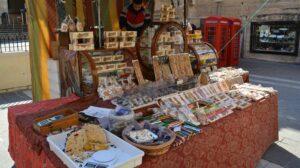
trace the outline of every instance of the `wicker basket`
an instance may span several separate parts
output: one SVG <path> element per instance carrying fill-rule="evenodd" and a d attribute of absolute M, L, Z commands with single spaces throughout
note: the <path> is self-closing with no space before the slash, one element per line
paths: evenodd
<path fill-rule="evenodd" d="M 125 141 L 142 150 L 148 155 L 152 156 L 156 156 L 164 154 L 169 151 L 170 148 L 172 144 L 175 140 L 176 136 L 174 132 L 173 132 L 169 129 L 165 128 L 165 130 L 170 136 L 171 137 L 170 140 L 160 145 L 156 145 L 154 146 L 138 144 L 132 141 L 127 137 L 126 133 L 132 130 L 134 126 L 132 125 L 131 125 L 127 127 L 123 130 L 122 136 Z"/>

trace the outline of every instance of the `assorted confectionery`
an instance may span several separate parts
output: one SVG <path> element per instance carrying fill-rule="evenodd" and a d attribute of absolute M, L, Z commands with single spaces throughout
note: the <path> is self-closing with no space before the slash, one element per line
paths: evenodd
<path fill-rule="evenodd" d="M 104 31 L 103 39 L 104 50 L 91 52 L 91 66 L 87 65 L 81 66 L 82 84 L 83 90 L 89 90 L 96 82 L 97 101 L 102 103 L 91 104 L 83 109 L 76 111 L 68 108 L 35 120 L 34 129 L 42 135 L 46 135 L 50 148 L 63 162 L 67 167 L 89 168 L 112 167 L 136 167 L 142 164 L 143 155 L 157 156 L 167 153 L 170 149 L 184 144 L 193 137 L 204 132 L 206 126 L 247 108 L 257 101 L 260 101 L 278 93 L 273 88 L 265 87 L 248 83 L 249 72 L 240 68 L 226 67 L 218 68 L 218 58 L 214 48 L 206 45 L 201 41 L 202 36 L 201 31 L 183 32 L 174 26 L 162 29 L 158 25 L 145 29 L 139 40 L 135 31 Z M 161 22 L 168 22 L 176 18 L 175 9 L 172 5 L 163 5 L 157 19 Z M 73 40 L 69 50 L 83 51 L 83 46 L 80 47 L 76 40 L 83 37 L 89 38 L 93 35 L 80 31 L 69 35 Z M 124 51 L 136 46 L 137 38 L 139 43 L 137 49 L 139 60 L 130 60 Z M 194 47 L 194 53 L 186 51 L 186 43 Z M 62 25 L 62 30 L 66 29 L 66 25 Z M 95 46 L 91 44 L 91 49 Z"/>

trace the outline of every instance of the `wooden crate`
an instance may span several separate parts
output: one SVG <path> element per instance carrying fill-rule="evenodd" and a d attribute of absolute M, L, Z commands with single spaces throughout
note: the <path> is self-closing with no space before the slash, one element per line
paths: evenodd
<path fill-rule="evenodd" d="M 96 67 L 98 75 L 100 73 L 106 73 L 107 72 L 116 70 L 116 64 L 105 64 L 101 65 L 97 65 Z"/>
<path fill-rule="evenodd" d="M 102 62 L 112 62 L 113 60 L 113 56 L 111 55 L 107 56 L 102 56 Z"/>
<path fill-rule="evenodd" d="M 117 70 L 126 68 L 127 67 L 127 63 L 118 63 L 117 65 L 116 63 L 116 68 Z"/>
<path fill-rule="evenodd" d="M 166 55 L 176 54 L 175 53 L 175 49 L 169 49 L 171 50 L 167 50 L 165 51 Z"/>
<path fill-rule="evenodd" d="M 120 42 L 120 48 L 130 48 L 135 47 L 135 42 Z"/>
<path fill-rule="evenodd" d="M 160 18 L 160 22 L 169 22 L 169 18 Z"/>
<path fill-rule="evenodd" d="M 117 42 L 105 42 L 104 44 L 104 48 L 107 49 L 115 49 L 119 48 L 119 43 Z"/>
<path fill-rule="evenodd" d="M 102 56 L 98 56 L 96 57 L 92 57 L 95 63 L 99 63 L 104 62 L 102 60 Z"/>
<path fill-rule="evenodd" d="M 94 49 L 94 43 L 93 32 L 70 32 L 69 35 L 70 39 L 69 50 L 77 51 L 92 50 Z"/>
<path fill-rule="evenodd" d="M 64 108 L 66 109 L 62 109 L 45 116 L 44 117 L 36 118 L 34 122 L 33 127 L 34 130 L 42 135 L 46 135 L 54 131 L 60 131 L 63 129 L 70 127 L 74 125 L 78 125 L 79 123 L 79 121 L 78 112 L 68 108 Z M 64 116 L 62 119 L 55 121 L 48 125 L 44 126 L 38 126 L 37 123 L 53 117 L 58 115 L 62 115 Z"/>
<path fill-rule="evenodd" d="M 124 55 L 114 55 L 113 57 L 113 61 L 123 61 L 124 59 Z"/>
<path fill-rule="evenodd" d="M 170 7 L 166 10 L 170 13 L 175 13 L 176 11 L 176 9 L 172 7 L 170 9 Z"/>
<path fill-rule="evenodd" d="M 97 72 L 98 73 L 100 73 L 105 71 L 106 67 L 106 65 L 98 65 L 96 66 Z"/>
<path fill-rule="evenodd" d="M 93 37 L 93 32 L 70 32 L 69 34 L 71 42 L 72 44 L 72 40 L 78 41 L 76 40 L 80 39 L 93 39 L 94 35 Z"/>
<path fill-rule="evenodd" d="M 161 11 L 168 11 L 173 9 L 173 6 L 172 5 L 168 5 L 165 4 L 161 5 Z"/>
<path fill-rule="evenodd" d="M 76 51 L 81 51 L 94 50 L 94 44 L 79 44 L 75 45 L 69 44 L 69 50 Z"/>
<path fill-rule="evenodd" d="M 161 51 L 156 51 L 156 55 L 159 56 L 164 56 L 165 54 L 165 50 Z"/>
<path fill-rule="evenodd" d="M 135 31 L 121 31 L 121 37 L 137 37 L 137 32 Z"/>
<path fill-rule="evenodd" d="M 120 36 L 120 31 L 104 31 L 104 35 L 105 39 L 108 38 L 116 38 Z"/>
<path fill-rule="evenodd" d="M 173 49 L 172 48 L 172 46 L 170 45 L 159 45 L 158 49 L 160 50 L 158 51 L 165 51 Z"/>
<path fill-rule="evenodd" d="M 119 40 L 119 42 L 136 42 L 136 37 L 120 37 Z"/>
<path fill-rule="evenodd" d="M 107 43 L 116 42 L 120 41 L 118 39 L 118 37 L 108 37 L 110 38 L 105 38 L 105 40 L 103 40 Z"/>
<path fill-rule="evenodd" d="M 176 13 L 169 13 L 169 19 L 176 19 Z"/>
<path fill-rule="evenodd" d="M 105 66 L 105 70 L 103 71 L 111 71 L 116 70 L 116 64 L 106 64 Z"/>

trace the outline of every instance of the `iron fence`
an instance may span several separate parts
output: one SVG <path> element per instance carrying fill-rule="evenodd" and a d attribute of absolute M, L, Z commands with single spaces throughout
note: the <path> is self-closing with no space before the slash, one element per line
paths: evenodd
<path fill-rule="evenodd" d="M 13 32 L 7 33 L 1 33 L 0 31 L 0 53 L 7 53 L 18 52 L 22 52 L 29 51 L 29 47 L 28 34 L 27 32 L 19 32 L 11 33 Z"/>

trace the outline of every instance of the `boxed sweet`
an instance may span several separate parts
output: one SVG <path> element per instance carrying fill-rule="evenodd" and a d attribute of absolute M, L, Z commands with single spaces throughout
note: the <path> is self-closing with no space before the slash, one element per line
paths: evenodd
<path fill-rule="evenodd" d="M 59 134 L 48 136 L 47 138 L 50 148 L 58 157 L 64 164 L 70 168 L 91 167 L 134 167 L 138 166 L 142 164 L 142 157 L 144 156 L 144 152 L 140 150 L 109 132 L 101 128 L 100 126 L 91 124 L 87 124 L 78 130 L 64 132 Z"/>

